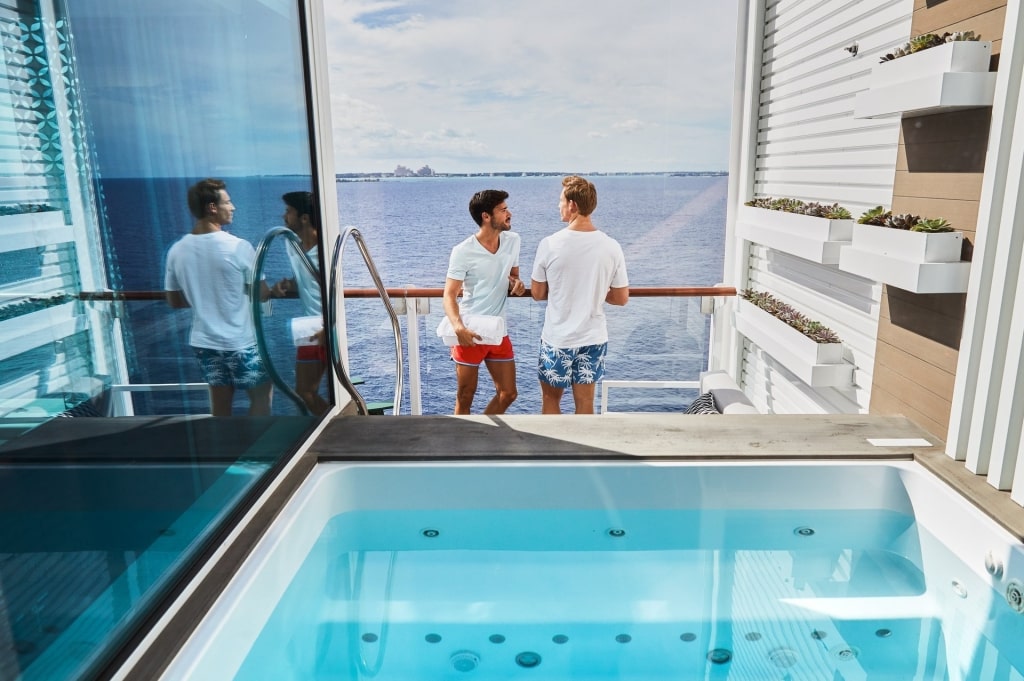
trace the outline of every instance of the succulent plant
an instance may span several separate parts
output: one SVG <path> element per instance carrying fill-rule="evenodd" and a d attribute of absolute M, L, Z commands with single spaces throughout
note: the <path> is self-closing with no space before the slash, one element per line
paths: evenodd
<path fill-rule="evenodd" d="M 836 333 L 819 322 L 811 320 L 791 306 L 785 303 L 768 293 L 751 289 L 745 289 L 740 293 L 740 297 L 791 326 L 816 342 L 829 344 L 842 342 Z"/>
<path fill-rule="evenodd" d="M 920 221 L 920 217 L 907 213 L 903 213 L 901 214 L 893 214 L 888 217 L 885 226 L 895 229 L 910 230 Z"/>
<path fill-rule="evenodd" d="M 913 37 L 909 42 L 911 53 L 915 53 L 926 49 L 944 44 L 946 41 L 944 35 L 939 35 L 931 33 L 927 33 L 919 36 Z"/>
<path fill-rule="evenodd" d="M 836 203 L 825 207 L 825 214 L 822 216 L 829 219 L 852 219 L 852 215 L 849 210 Z"/>
<path fill-rule="evenodd" d="M 0 306 L 0 321 L 11 319 L 44 309 L 65 303 L 75 299 L 71 294 L 61 293 L 48 296 L 35 296 L 29 297 L 21 301 Z"/>
<path fill-rule="evenodd" d="M 0 206 L 0 216 L 15 215 L 21 214 L 53 211 L 57 209 L 45 204 L 6 204 Z"/>
<path fill-rule="evenodd" d="M 937 218 L 933 219 L 921 219 L 910 229 L 912 231 L 931 233 L 951 232 L 955 229 L 943 218 Z"/>
<path fill-rule="evenodd" d="M 893 48 L 880 58 L 880 64 L 889 61 L 950 42 L 973 41 L 979 41 L 981 36 L 972 31 L 959 31 L 952 33 L 946 32 L 941 35 L 929 33 L 914 37 L 908 42 Z"/>
<path fill-rule="evenodd" d="M 891 212 L 885 209 L 881 205 L 864 212 L 856 221 L 860 224 L 865 224 L 879 226 L 886 226 L 886 222 L 891 216 Z"/>
<path fill-rule="evenodd" d="M 817 202 L 804 203 L 798 199 L 761 197 L 745 202 L 745 205 L 770 210 L 774 210 L 830 219 L 851 219 L 850 211 L 836 203 L 827 206 Z"/>
<path fill-rule="evenodd" d="M 945 42 L 972 41 L 980 41 L 980 35 L 976 35 L 974 31 L 959 31 L 951 33 L 945 33 Z"/>
<path fill-rule="evenodd" d="M 911 54 L 908 46 L 899 46 L 894 48 L 880 58 L 880 63 L 882 63 L 896 59 Z"/>

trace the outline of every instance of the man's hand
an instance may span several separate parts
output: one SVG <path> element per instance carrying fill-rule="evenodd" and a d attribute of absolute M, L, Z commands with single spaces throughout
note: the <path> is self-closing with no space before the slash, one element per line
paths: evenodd
<path fill-rule="evenodd" d="M 470 329 L 462 325 L 462 328 L 454 330 L 460 346 L 471 347 L 476 345 L 478 340 L 482 340 L 482 336 Z"/>
<path fill-rule="evenodd" d="M 526 288 L 524 283 L 517 277 L 509 276 L 509 288 L 508 290 L 510 295 L 521 296 L 525 293 Z"/>

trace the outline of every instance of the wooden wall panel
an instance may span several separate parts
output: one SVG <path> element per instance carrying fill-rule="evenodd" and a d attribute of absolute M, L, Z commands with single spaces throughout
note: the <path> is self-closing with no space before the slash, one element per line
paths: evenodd
<path fill-rule="evenodd" d="M 962 294 L 918 295 L 887 286 L 883 289 L 870 409 L 872 413 L 905 415 L 937 438 L 946 439 L 966 296 Z M 891 206 L 893 212 L 908 212 L 930 218 L 943 217 L 965 234 L 964 259 L 970 259 L 972 243 L 976 232 L 982 180 L 992 109 L 988 108 L 928 116 L 903 118 Z M 994 43 L 994 53 L 999 47 L 1007 0 L 946 0 L 929 8 L 924 0 L 916 0 L 911 35 L 970 29 Z"/>

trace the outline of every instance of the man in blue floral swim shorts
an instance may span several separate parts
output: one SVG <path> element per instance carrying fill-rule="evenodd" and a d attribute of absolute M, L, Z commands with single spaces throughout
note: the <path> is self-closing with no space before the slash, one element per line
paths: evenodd
<path fill-rule="evenodd" d="M 608 336 L 603 304 L 626 305 L 629 297 L 628 281 L 623 253 L 619 243 L 596 228 L 589 217 L 597 205 L 596 187 L 581 177 L 571 176 L 563 179 L 563 189 L 559 202 L 560 217 L 568 226 L 541 241 L 534 262 L 530 292 L 535 301 L 547 300 L 538 364 L 538 372 L 542 395 L 542 414 L 559 414 L 561 398 L 566 388 L 572 388 L 576 414 L 593 414 L 596 383 L 603 378 Z"/>
<path fill-rule="evenodd" d="M 193 229 L 168 250 L 165 275 L 165 290 L 168 303 L 175 308 L 192 308 L 192 321 L 189 342 L 199 362 L 203 378 L 209 385 L 212 415 L 231 416 L 235 388 L 246 390 L 250 401 L 249 415 L 270 415 L 273 386 L 257 351 L 255 332 L 250 313 L 248 282 L 256 250 L 248 242 L 228 233 L 224 228 L 231 224 L 235 209 L 223 181 L 210 178 L 197 183 L 188 189 L 188 207 L 196 219 Z M 261 282 L 261 299 L 269 298 L 269 289 Z"/>

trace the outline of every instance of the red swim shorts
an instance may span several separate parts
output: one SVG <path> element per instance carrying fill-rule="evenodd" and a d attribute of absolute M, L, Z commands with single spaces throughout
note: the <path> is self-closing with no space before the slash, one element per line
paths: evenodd
<path fill-rule="evenodd" d="M 506 335 L 499 345 L 476 345 L 467 347 L 459 345 L 451 346 L 451 359 L 458 364 L 473 366 L 477 366 L 486 361 L 514 361 L 514 353 L 510 338 Z"/>
<path fill-rule="evenodd" d="M 322 345 L 307 345 L 303 346 L 297 346 L 296 351 L 296 362 L 312 362 L 316 361 L 326 365 L 327 361 L 326 346 Z"/>

